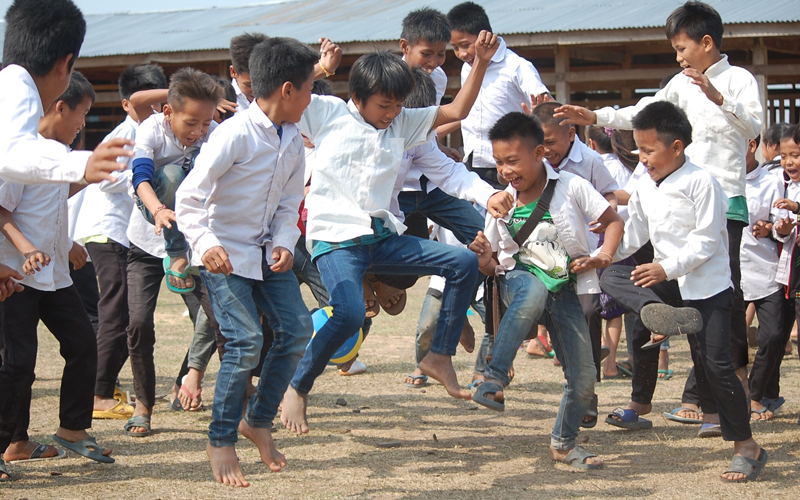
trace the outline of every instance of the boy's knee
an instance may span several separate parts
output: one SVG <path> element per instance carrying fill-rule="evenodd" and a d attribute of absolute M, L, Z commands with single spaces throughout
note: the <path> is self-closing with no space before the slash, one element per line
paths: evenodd
<path fill-rule="evenodd" d="M 168 164 L 159 169 L 154 173 L 153 186 L 155 192 L 163 204 L 170 208 L 174 208 L 175 193 L 185 177 L 185 172 L 181 166 L 174 164 Z"/>

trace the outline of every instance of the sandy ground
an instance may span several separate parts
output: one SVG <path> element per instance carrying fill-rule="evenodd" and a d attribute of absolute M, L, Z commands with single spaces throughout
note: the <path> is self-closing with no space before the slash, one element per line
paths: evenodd
<path fill-rule="evenodd" d="M 280 426 L 274 437 L 290 463 L 282 473 L 269 473 L 251 442 L 242 440 L 237 448 L 244 472 L 252 485 L 246 489 L 233 489 L 214 483 L 204 451 L 210 412 L 188 413 L 169 411 L 167 398 L 156 406 L 153 423 L 156 434 L 147 438 L 129 438 L 122 434 L 123 421 L 95 421 L 92 432 L 104 446 L 114 447 L 115 465 L 101 465 L 71 454 L 67 459 L 10 466 L 16 481 L 0 484 L 0 498 L 216 498 L 334 499 L 341 498 L 418 499 L 617 498 L 799 498 L 800 426 L 796 425 L 800 408 L 800 373 L 797 352 L 783 364 L 783 394 L 788 401 L 774 422 L 753 424 L 756 439 L 770 452 L 770 463 L 758 482 L 745 485 L 724 484 L 718 479 L 732 456 L 732 445 L 717 439 L 696 439 L 697 426 L 669 423 L 660 413 L 677 407 L 690 362 L 686 340 L 674 340 L 671 352 L 675 378 L 659 383 L 654 398 L 653 430 L 627 432 L 602 423 L 602 418 L 615 407 L 628 403 L 630 379 L 599 383 L 601 421 L 595 429 L 582 431 L 578 440 L 607 461 L 603 471 L 582 472 L 548 460 L 549 438 L 563 386 L 562 372 L 547 360 L 527 358 L 522 350 L 516 361 L 516 379 L 507 391 L 506 413 L 495 413 L 473 403 L 452 400 L 438 383 L 419 390 L 403 386 L 403 376 L 413 369 L 414 332 L 425 284 L 410 290 L 407 311 L 398 317 L 379 314 L 360 358 L 369 366 L 366 375 L 341 377 L 330 367 L 318 381 L 310 398 L 310 434 L 300 438 L 291 436 Z M 163 289 L 157 312 L 158 341 L 156 355 L 159 394 L 168 394 L 191 337 L 191 326 L 179 298 Z M 53 338 L 42 326 L 37 377 L 33 393 L 31 437 L 48 443 L 57 425 L 59 377 L 63 365 Z M 454 361 L 463 385 L 470 380 L 474 356 L 460 351 Z M 202 396 L 211 403 L 218 360 L 212 362 Z M 127 364 L 120 376 L 123 388 L 132 391 L 131 372 Z M 400 447 L 384 449 L 377 444 L 398 440 Z M 480 332 L 478 316 L 469 319 Z M 335 404 L 338 398 L 347 400 L 347 407 Z"/>

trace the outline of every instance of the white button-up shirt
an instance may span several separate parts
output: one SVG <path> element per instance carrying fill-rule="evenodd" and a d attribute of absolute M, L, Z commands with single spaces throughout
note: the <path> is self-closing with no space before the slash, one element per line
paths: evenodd
<path fill-rule="evenodd" d="M 549 91 L 542 82 L 538 72 L 532 63 L 508 49 L 504 40 L 500 38 L 500 45 L 487 68 L 478 97 L 467 118 L 461 121 L 461 127 L 464 140 L 465 157 L 472 153 L 472 167 L 477 168 L 495 168 L 492 146 L 488 136 L 490 130 L 500 118 L 510 112 L 521 111 L 521 103 L 531 104 L 531 93 L 535 96 Z M 473 67 L 464 62 L 461 73 L 461 82 L 462 88 Z"/>
<path fill-rule="evenodd" d="M 597 220 L 611 205 L 584 179 L 568 172 L 556 172 L 549 164 L 544 163 L 548 179 L 558 179 L 550 204 L 549 211 L 560 239 L 571 259 L 589 255 L 594 248 L 590 246 L 585 227 L 584 219 Z M 502 218 L 496 219 L 488 213 L 486 217 L 485 234 L 497 256 L 499 265 L 496 271 L 500 274 L 513 269 L 517 264 L 513 256 L 519 252 L 519 247 L 508 230 L 507 225 L 513 215 L 513 211 Z M 598 275 L 594 269 L 581 271 L 577 275 L 577 294 L 593 294 L 600 293 Z M 511 185 L 505 189 L 514 196 L 516 206 L 517 192 Z"/>
<path fill-rule="evenodd" d="M 711 101 L 690 78 L 682 74 L 675 75 L 666 86 L 653 96 L 641 99 L 636 105 L 616 110 L 609 106 L 596 111 L 598 125 L 622 129 L 632 129 L 631 120 L 639 111 L 652 102 L 663 100 L 673 103 L 684 111 L 693 127 L 692 142 L 686 149 L 686 154 L 691 157 L 693 163 L 709 171 L 721 185 L 728 197 L 745 196 L 746 153 L 748 142 L 760 133 L 763 120 L 763 111 L 755 78 L 748 70 L 729 65 L 727 55 L 723 55 L 721 60 L 709 67 L 705 73 L 714 87 L 723 95 L 723 104 L 719 106 Z"/>
<path fill-rule="evenodd" d="M 698 300 L 712 297 L 732 286 L 729 259 L 726 213 L 728 209 L 728 199 L 719 183 L 711 174 L 687 161 L 658 185 L 640 178 L 628 204 L 629 219 L 626 223 L 623 239 L 614 257 L 615 262 L 631 256 L 649 240 L 654 248 L 654 263 L 661 264 L 669 280 L 677 280 L 682 298 L 686 300 Z"/>
<path fill-rule="evenodd" d="M 773 237 L 783 244 L 779 260 L 776 276 L 776 281 L 781 284 L 788 286 L 790 283 L 791 274 L 795 272 L 794 265 L 792 258 L 797 238 L 797 227 L 794 227 L 788 236 L 784 237 L 778 234 L 773 226 Z M 790 180 L 786 174 L 781 170 L 777 174 L 782 180 L 784 188 L 782 197 L 795 201 L 800 200 L 800 183 L 796 183 Z M 793 222 L 797 223 L 798 219 L 798 215 L 787 210 L 783 218 L 791 218 Z"/>
<path fill-rule="evenodd" d="M 432 127 L 438 112 L 438 107 L 403 109 L 386 130 L 378 130 L 364 120 L 352 101 L 346 103 L 337 97 L 312 95 L 312 99 L 300 122 L 300 128 L 316 147 L 316 164 L 305 205 L 308 211 L 306 236 L 310 249 L 311 241 L 340 242 L 372 234 L 372 217 L 383 219 L 387 228 L 401 235 L 406 228 L 390 210 L 393 195 L 404 151 L 429 141 L 435 136 Z"/>
<path fill-rule="evenodd" d="M 632 174 L 632 171 L 627 168 L 618 158 L 614 153 L 608 153 L 604 154 L 600 154 L 601 157 L 607 170 L 618 186 L 620 188 L 626 185 Z"/>
<path fill-rule="evenodd" d="M 293 253 L 300 231 L 297 225 L 299 204 L 303 201 L 305 157 L 303 140 L 295 124 L 284 123 L 280 138 L 274 125 L 257 104 L 253 105 L 244 113 L 239 113 L 221 124 L 197 157 L 194 167 L 176 192 L 176 212 L 178 225 L 193 249 L 193 262 L 202 265 L 201 258 L 213 246 L 222 246 L 228 254 L 236 275 L 259 281 L 263 280 L 262 249 L 265 249 L 267 262 L 273 265 L 272 253 L 273 247 L 283 247 Z"/>
<path fill-rule="evenodd" d="M 752 225 L 760 220 L 772 222 L 788 215 L 788 210 L 780 210 L 772 206 L 777 199 L 782 198 L 784 189 L 782 180 L 776 175 L 759 166 L 747 175 L 746 191 L 750 225 L 742 233 L 740 257 L 741 269 L 741 286 L 745 300 L 752 301 L 764 298 L 780 290 L 782 286 L 775 281 L 779 258 L 778 243 L 769 237 L 755 238 L 752 233 Z"/>
<path fill-rule="evenodd" d="M 7 181 L 28 184 L 55 182 L 77 183 L 84 181 L 85 167 L 91 152 L 87 151 L 70 152 L 59 142 L 42 138 L 38 133 L 39 121 L 45 114 L 38 90 L 32 77 L 22 66 L 10 65 L 0 71 L 0 141 L 0 178 Z"/>
<path fill-rule="evenodd" d="M 232 79 L 231 84 L 235 91 L 236 95 L 236 101 L 238 105 L 236 109 L 236 113 L 238 113 L 247 110 L 250 106 L 250 102 L 242 91 L 235 79 Z"/>
<path fill-rule="evenodd" d="M 134 148 L 134 156 L 132 162 L 140 158 L 149 158 L 153 160 L 156 169 L 168 164 L 177 164 L 181 165 L 193 155 L 208 139 L 211 133 L 215 130 L 217 123 L 212 121 L 207 133 L 201 137 L 191 146 L 184 146 L 174 134 L 163 113 L 158 113 L 150 116 L 139 125 L 136 132 L 136 144 Z"/>
<path fill-rule="evenodd" d="M 647 173 L 646 169 L 642 163 L 638 163 L 625 185 L 621 189 L 625 191 L 631 196 L 636 190 L 636 185 L 643 176 L 646 179 L 642 182 L 653 182 Z M 626 222 L 629 217 L 627 205 L 618 205 L 618 213 Z"/>
<path fill-rule="evenodd" d="M 563 159 L 558 167 L 550 166 L 561 172 L 569 172 L 582 178 L 590 182 L 595 189 L 600 193 L 605 195 L 620 188 L 614 178 L 606 167 L 603 158 L 596 152 L 583 143 L 576 135 L 573 143 L 566 158 Z M 543 160 L 549 164 L 548 159 Z"/>

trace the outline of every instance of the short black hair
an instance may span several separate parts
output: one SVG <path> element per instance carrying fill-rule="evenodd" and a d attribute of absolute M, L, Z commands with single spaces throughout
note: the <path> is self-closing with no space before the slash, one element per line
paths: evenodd
<path fill-rule="evenodd" d="M 235 71 L 239 74 L 250 74 L 250 57 L 255 46 L 268 39 L 267 35 L 260 33 L 245 33 L 231 39 L 230 46 L 230 58 Z"/>
<path fill-rule="evenodd" d="M 447 19 L 443 13 L 431 8 L 425 7 L 411 12 L 402 20 L 402 26 L 401 39 L 407 40 L 412 47 L 421 41 L 432 43 L 449 42 L 451 38 L 451 31 Z"/>
<path fill-rule="evenodd" d="M 210 75 L 218 85 L 222 91 L 222 97 L 227 100 L 235 103 L 237 99 L 236 92 L 230 81 L 228 79 L 215 75 Z M 226 111 L 219 114 L 222 122 L 235 115 L 235 111 Z"/>
<path fill-rule="evenodd" d="M 436 105 L 436 87 L 431 77 L 427 72 L 420 68 L 414 68 L 412 71 L 415 81 L 415 86 L 413 91 L 405 98 L 404 107 L 409 108 L 420 108 L 434 106 Z"/>
<path fill-rule="evenodd" d="M 73 71 L 70 80 L 67 90 L 55 101 L 64 101 L 72 111 L 86 98 L 90 97 L 93 104 L 96 99 L 96 95 L 92 85 L 80 71 Z"/>
<path fill-rule="evenodd" d="M 490 141 L 509 141 L 516 138 L 523 140 L 532 141 L 533 148 L 544 143 L 544 133 L 538 120 L 533 116 L 529 116 L 521 112 L 510 112 L 499 119 L 489 131 L 489 137 Z"/>
<path fill-rule="evenodd" d="M 122 100 L 129 100 L 134 93 L 144 90 L 163 89 L 167 89 L 168 85 L 166 77 L 162 68 L 155 64 L 150 64 L 146 65 L 130 65 L 124 69 L 120 76 L 118 81 L 120 96 Z"/>
<path fill-rule="evenodd" d="M 781 141 L 788 140 L 792 140 L 795 144 L 800 145 L 800 125 L 791 125 L 784 130 L 781 137 Z"/>
<path fill-rule="evenodd" d="M 772 146 L 780 143 L 783 135 L 785 131 L 791 128 L 791 124 L 783 122 L 778 122 L 770 126 L 766 131 L 764 135 L 764 144 Z"/>
<path fill-rule="evenodd" d="M 665 144 L 670 145 L 676 140 L 680 140 L 683 144 L 684 148 L 690 145 L 692 141 L 692 127 L 684 111 L 668 101 L 659 101 L 650 104 L 640 111 L 632 120 L 632 125 L 634 130 L 655 130 L 659 140 Z"/>
<path fill-rule="evenodd" d="M 251 55 L 249 65 L 253 91 L 255 98 L 265 98 L 270 96 L 286 82 L 290 82 L 298 89 L 306 82 L 314 70 L 314 66 L 319 60 L 319 53 L 312 50 L 310 46 L 292 38 L 272 37 L 260 43 L 254 47 Z"/>
<path fill-rule="evenodd" d="M 533 110 L 532 114 L 538 119 L 541 126 L 557 127 L 561 127 L 560 123 L 563 119 L 554 117 L 555 109 L 563 105 L 554 101 L 550 101 L 537 105 Z M 573 126 L 571 125 L 565 125 L 563 128 L 567 129 Z"/>
<path fill-rule="evenodd" d="M 5 19 L 6 23 L 3 52 L 3 66 L 14 64 L 21 66 L 34 76 L 46 76 L 54 67 L 56 62 L 71 54 L 68 67 L 71 69 L 80 52 L 86 31 L 86 23 L 80 9 L 70 0 L 16 0 L 8 9 Z"/>
<path fill-rule="evenodd" d="M 671 39 L 683 31 L 691 39 L 699 43 L 705 35 L 709 35 L 717 49 L 721 49 L 724 29 L 721 17 L 715 9 L 706 3 L 694 1 L 688 1 L 682 6 L 674 10 L 667 19 L 665 28 L 667 38 Z"/>
<path fill-rule="evenodd" d="M 402 101 L 413 91 L 415 83 L 413 74 L 409 66 L 397 56 L 387 51 L 378 51 L 359 57 L 351 68 L 349 79 L 349 90 L 351 98 L 364 102 L 377 93 L 383 93 L 388 97 Z"/>
<path fill-rule="evenodd" d="M 453 7 L 447 14 L 447 20 L 452 31 L 457 31 L 466 32 L 477 36 L 482 30 L 493 31 L 490 24 L 488 16 L 483 7 L 473 2 L 464 2 Z"/>
<path fill-rule="evenodd" d="M 311 92 L 316 95 L 334 95 L 333 88 L 331 84 L 328 80 L 324 79 L 320 79 L 314 81 Z"/>
<path fill-rule="evenodd" d="M 211 76 L 201 71 L 189 67 L 185 67 L 178 70 L 171 76 L 167 100 L 170 107 L 177 111 L 182 110 L 185 105 L 186 100 L 217 103 L 223 95 L 223 90 Z"/>

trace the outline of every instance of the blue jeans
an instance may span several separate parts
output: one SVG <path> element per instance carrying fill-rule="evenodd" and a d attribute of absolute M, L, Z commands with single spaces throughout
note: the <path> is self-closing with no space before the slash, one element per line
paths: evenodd
<path fill-rule="evenodd" d="M 152 186 L 158 198 L 165 207 L 171 210 L 175 210 L 175 193 L 187 174 L 180 165 L 170 164 L 155 170 Z M 171 221 L 172 228 L 163 227 L 162 232 L 165 242 L 165 249 L 168 256 L 173 257 L 187 256 L 190 248 L 183 233 L 179 231 L 176 222 Z M 137 196 L 135 196 L 136 205 L 149 223 L 155 224 L 154 217 Z"/>
<path fill-rule="evenodd" d="M 291 384 L 296 391 L 303 394 L 309 393 L 315 380 L 324 370 L 328 362 L 337 349 L 363 325 L 365 316 L 362 282 L 365 273 L 428 275 L 435 274 L 445 277 L 447 282 L 442 299 L 442 309 L 430 350 L 437 354 L 450 356 L 454 355 L 479 276 L 477 259 L 471 251 L 415 237 L 394 235 L 377 243 L 333 250 L 317 258 L 316 263 L 326 288 L 330 293 L 330 302 L 334 312 L 327 322 L 316 334 L 315 338 L 301 359 Z"/>
<path fill-rule="evenodd" d="M 306 248 L 306 240 L 304 236 L 300 236 L 294 250 L 293 272 L 300 283 L 306 283 L 310 289 L 320 308 L 325 307 L 329 305 L 329 295 L 323 283 L 317 266 L 312 262 L 311 257 Z"/>
<path fill-rule="evenodd" d="M 262 259 L 263 282 L 234 275 L 212 274 L 201 268 L 201 277 L 209 292 L 211 302 L 222 333 L 227 341 L 216 381 L 212 419 L 209 429 L 209 441 L 212 446 L 233 446 L 237 440 L 237 430 L 242 414 L 242 403 L 250 371 L 259 364 L 263 337 L 260 315 L 265 315 L 274 331 L 274 341 L 265 358 L 257 391 L 249 400 L 245 419 L 251 427 L 270 428 L 281 400 L 313 331 L 311 319 L 300 292 L 298 283 L 293 273 L 275 273 L 270 271 L 266 259 Z"/>
<path fill-rule="evenodd" d="M 508 372 L 522 342 L 532 327 L 538 323 L 543 323 L 550 333 L 551 343 L 562 366 L 566 382 L 554 429 L 551 435 L 551 446 L 556 449 L 567 450 L 574 448 L 580 425 L 594 396 L 595 368 L 587 322 L 573 284 L 569 283 L 556 293 L 549 292 L 545 285 L 529 271 L 517 268 L 498 278 L 497 282 L 502 299 L 508 308 L 501 321 L 492 351 L 492 358 L 485 371 L 486 377 L 496 379 L 508 385 Z"/>
<path fill-rule="evenodd" d="M 417 365 L 427 354 L 430 348 L 440 314 L 442 294 L 437 289 L 429 288 L 424 299 L 416 331 L 415 352 Z M 472 309 L 478 313 L 482 321 L 485 321 L 485 309 L 482 300 L 475 300 L 471 305 Z"/>
<path fill-rule="evenodd" d="M 478 232 L 484 230 L 484 218 L 468 201 L 453 197 L 437 188 L 426 194 L 422 191 L 406 191 L 399 193 L 398 200 L 400 209 L 404 214 L 408 215 L 414 212 L 419 212 L 441 226 L 452 231 L 461 243 L 468 245 L 473 242 Z"/>

